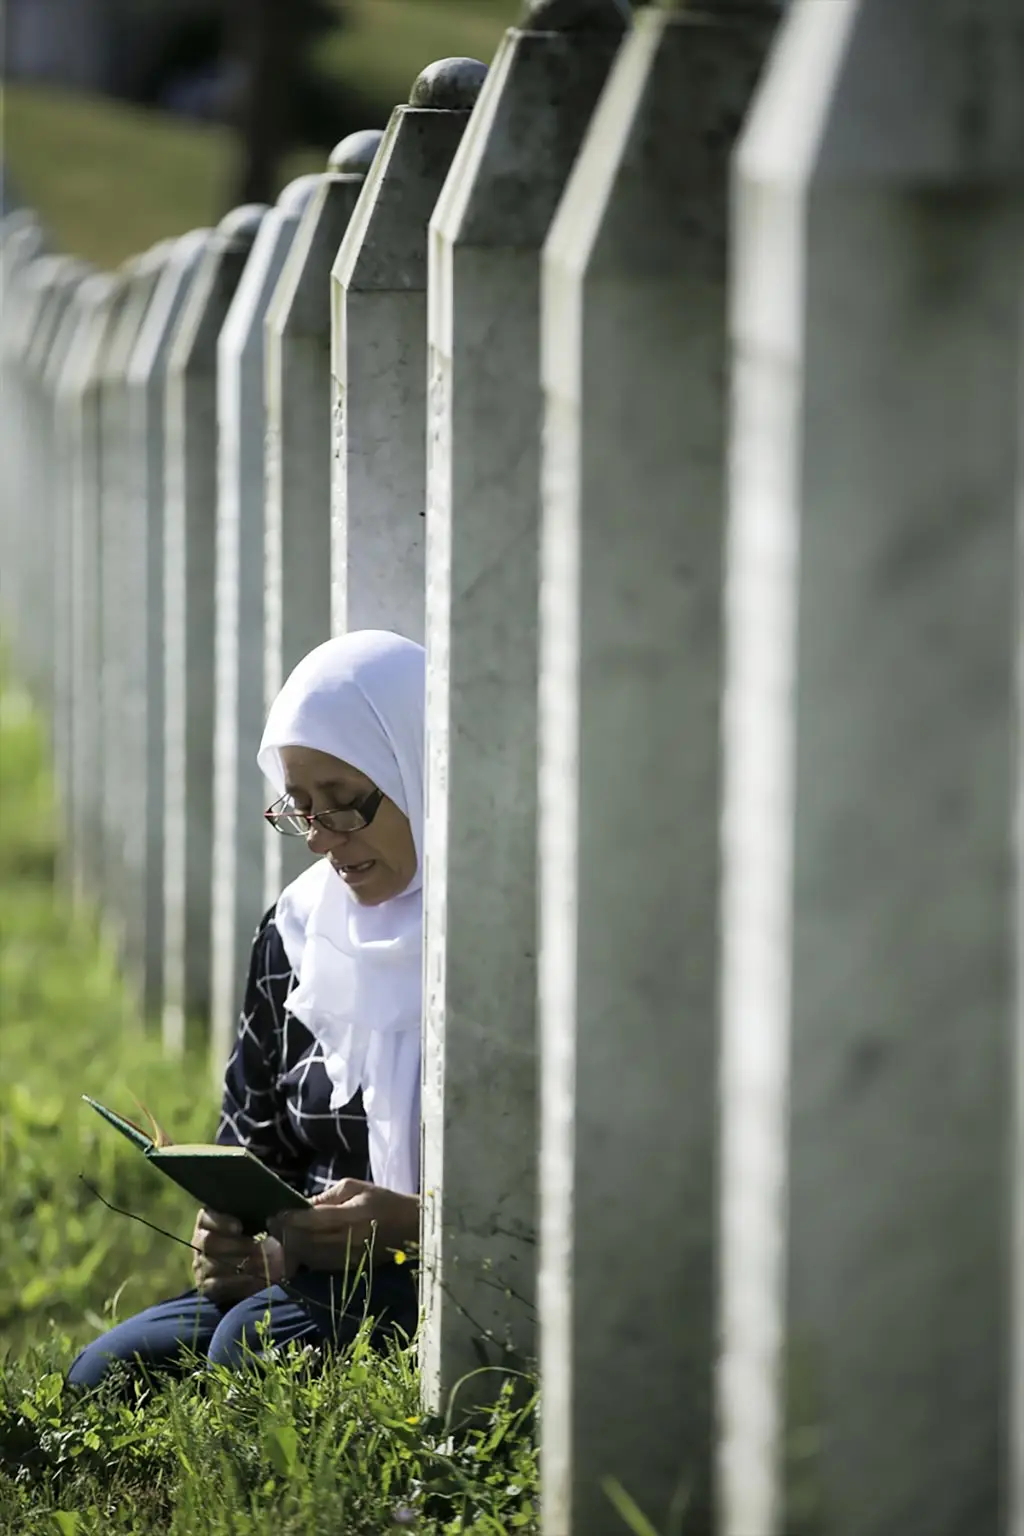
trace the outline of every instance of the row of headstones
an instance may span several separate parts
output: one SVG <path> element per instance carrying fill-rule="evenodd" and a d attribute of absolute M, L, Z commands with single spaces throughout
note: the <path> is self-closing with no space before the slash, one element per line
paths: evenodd
<path fill-rule="evenodd" d="M 771 3 L 645 12 L 627 39 L 615 0 L 540 0 L 486 71 L 467 60 L 427 70 L 377 146 L 368 134 L 342 144 L 327 173 L 103 276 L 38 256 L 33 225 L 9 219 L 4 541 L 18 659 L 49 699 L 76 879 L 101 895 L 176 1044 L 185 1012 L 211 1008 L 217 1057 L 223 1056 L 253 921 L 290 872 L 258 837 L 262 785 L 252 761 L 263 710 L 291 663 L 329 632 L 377 624 L 425 639 L 428 650 L 423 1365 L 433 1405 L 478 1363 L 521 1363 L 541 1347 L 545 1531 L 600 1536 L 621 1530 L 611 1478 L 660 1526 L 739 1536 L 1021 1535 L 1024 1530 L 1024 1018 L 1021 1007 L 1020 548 L 1023 97 L 1006 62 L 1021 55 L 1023 0 L 987 0 L 969 15 L 931 0 L 795 0 L 747 116 L 776 20 Z"/>

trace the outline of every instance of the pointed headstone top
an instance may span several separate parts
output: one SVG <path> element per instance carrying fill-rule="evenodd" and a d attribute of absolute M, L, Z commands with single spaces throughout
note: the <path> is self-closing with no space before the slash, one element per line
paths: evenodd
<path fill-rule="evenodd" d="M 526 0 L 523 17 L 519 25 L 521 30 L 536 31 L 558 31 L 623 32 L 630 27 L 632 12 L 627 0 Z"/>
<path fill-rule="evenodd" d="M 367 129 L 350 134 L 336 145 L 328 158 L 328 170 L 337 174 L 365 174 L 372 163 L 383 136 L 382 129 Z"/>
<path fill-rule="evenodd" d="M 464 57 L 453 57 L 436 61 L 422 71 L 413 84 L 409 98 L 409 105 L 413 107 L 453 111 L 472 110 L 487 74 L 487 66 L 478 60 Z"/>

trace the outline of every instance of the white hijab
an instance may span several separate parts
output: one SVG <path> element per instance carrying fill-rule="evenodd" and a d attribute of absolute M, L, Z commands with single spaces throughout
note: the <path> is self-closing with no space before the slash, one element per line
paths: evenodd
<path fill-rule="evenodd" d="M 327 861 L 321 858 L 286 888 L 277 902 L 275 921 L 296 980 L 286 1005 L 322 1045 L 326 1069 L 333 1084 L 331 1109 L 343 1107 L 361 1086 L 368 1127 L 371 1175 L 374 1183 L 406 1193 L 418 1192 L 420 1096 L 425 652 L 419 644 L 384 631 L 356 631 L 321 644 L 296 666 L 271 707 L 258 755 L 259 766 L 280 796 L 285 789 L 280 749 L 291 745 L 315 749 L 342 759 L 370 778 L 410 820 L 418 870 L 404 892 L 375 907 L 362 907 Z"/>

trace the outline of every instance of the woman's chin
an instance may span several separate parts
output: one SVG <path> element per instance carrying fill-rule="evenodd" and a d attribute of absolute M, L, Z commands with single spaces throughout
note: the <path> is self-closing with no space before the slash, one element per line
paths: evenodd
<path fill-rule="evenodd" d="M 387 872 L 380 867 L 377 861 L 370 861 L 370 867 L 364 869 L 358 868 L 349 870 L 333 865 L 335 872 L 354 898 L 360 905 L 369 906 L 380 904 L 390 898 L 393 893 L 388 887 Z"/>
<path fill-rule="evenodd" d="M 327 859 L 333 870 L 359 904 L 365 906 L 379 905 L 402 894 L 411 883 L 411 879 L 401 882 L 388 867 L 376 859 L 365 861 L 365 867 L 358 865 L 342 865 L 334 858 L 328 855 Z"/>

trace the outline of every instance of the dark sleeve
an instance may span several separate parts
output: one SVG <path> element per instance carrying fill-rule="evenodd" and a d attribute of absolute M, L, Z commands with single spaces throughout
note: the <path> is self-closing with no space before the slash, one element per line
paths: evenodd
<path fill-rule="evenodd" d="M 253 942 L 248 979 L 235 1044 L 226 1068 L 220 1119 L 215 1140 L 221 1144 L 245 1146 L 289 1183 L 299 1186 L 303 1183 L 309 1155 L 297 1144 L 291 1129 L 285 1094 L 279 1086 L 283 1057 L 284 1025 L 284 1003 L 291 986 L 292 973 L 270 909 L 261 922 Z"/>

